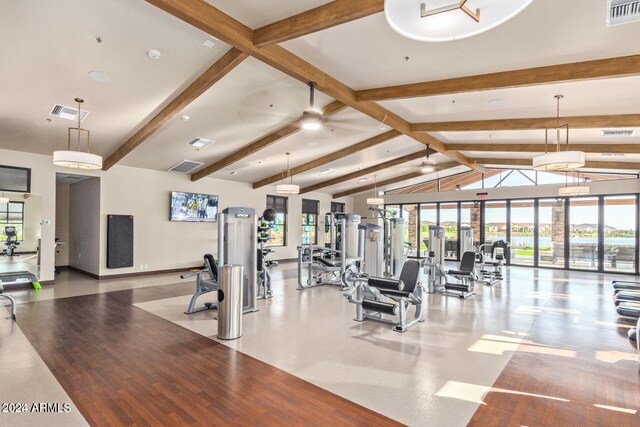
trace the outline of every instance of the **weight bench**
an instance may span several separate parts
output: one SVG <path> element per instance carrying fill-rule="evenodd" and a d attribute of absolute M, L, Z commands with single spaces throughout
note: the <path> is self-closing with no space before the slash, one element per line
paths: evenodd
<path fill-rule="evenodd" d="M 213 303 L 207 302 L 201 307 L 195 308 L 196 301 L 200 296 L 210 292 L 218 292 L 218 270 L 214 259 L 211 254 L 204 254 L 204 266 L 202 270 L 179 276 L 182 280 L 191 277 L 196 276 L 196 290 L 191 299 L 185 314 L 191 314 L 203 311 L 217 308 L 217 302 Z"/>
<path fill-rule="evenodd" d="M 349 292 L 345 293 L 350 303 L 356 304 L 356 316 L 354 320 L 361 322 L 367 320 L 374 320 L 395 325 L 393 330 L 401 333 L 406 332 L 414 323 L 425 321 L 422 317 L 423 310 L 422 305 L 425 291 L 418 279 L 420 267 L 420 262 L 413 260 L 409 260 L 404 263 L 399 279 L 395 279 L 379 277 L 363 277 L 356 279 L 355 287 Z M 407 314 L 410 304 L 415 306 L 415 315 L 411 320 L 407 320 Z M 397 318 L 391 318 L 385 316 L 397 316 Z"/>
<path fill-rule="evenodd" d="M 10 301 L 11 309 L 11 316 L 6 319 L 9 319 L 16 320 L 16 302 L 13 296 L 6 294 L 2 293 L 4 292 L 4 288 L 1 281 L 0 282 L 0 297 L 2 297 L 6 298 Z"/>
<path fill-rule="evenodd" d="M 474 293 L 474 283 L 476 279 L 474 272 L 475 266 L 475 261 L 476 257 L 474 252 L 469 251 L 464 253 L 461 260 L 460 265 L 458 270 L 450 270 L 446 272 L 449 275 L 460 281 L 457 283 L 450 283 L 448 282 L 444 284 L 444 290 L 443 294 L 449 296 L 454 296 L 465 299 L 473 295 Z"/>

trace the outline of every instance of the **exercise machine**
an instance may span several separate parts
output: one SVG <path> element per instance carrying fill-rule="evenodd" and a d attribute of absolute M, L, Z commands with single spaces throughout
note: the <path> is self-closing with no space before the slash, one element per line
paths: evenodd
<path fill-rule="evenodd" d="M 218 292 L 218 287 L 217 266 L 213 257 L 211 254 L 204 254 L 204 265 L 202 269 L 196 272 L 192 272 L 179 277 L 184 279 L 196 276 L 195 292 L 190 301 L 187 310 L 183 313 L 190 314 L 217 308 L 217 302 L 207 302 L 202 306 L 198 308 L 195 307 L 198 298 L 203 295 L 212 292 Z"/>
<path fill-rule="evenodd" d="M 360 322 L 367 320 L 373 320 L 393 324 L 393 330 L 401 333 L 405 332 L 415 323 L 424 321 L 423 316 L 423 299 L 425 291 L 418 279 L 420 264 L 417 260 L 409 260 L 402 266 L 399 279 L 379 277 L 362 277 L 356 280 L 356 285 L 350 291 L 345 294 L 349 302 L 356 305 L 356 316 L 354 320 Z M 411 321 L 407 319 L 409 306 L 415 306 L 415 313 Z"/>
<path fill-rule="evenodd" d="M 254 208 L 232 207 L 224 209 L 219 215 L 218 234 L 218 265 L 244 265 L 243 274 L 243 313 L 258 311 L 257 306 L 258 289 L 257 244 L 257 220 Z"/>
<path fill-rule="evenodd" d="M 479 256 L 482 260 L 480 274 L 482 278 L 478 281 L 490 286 L 501 283 L 503 278 L 502 269 L 506 260 L 507 252 L 510 247 L 510 243 L 503 240 L 499 240 L 490 244 L 483 244 L 478 247 Z M 489 248 L 490 258 L 487 257 L 484 248 Z"/>
<path fill-rule="evenodd" d="M 476 254 L 471 251 L 464 252 L 458 269 L 447 270 L 444 263 L 445 259 L 445 231 L 444 227 L 435 225 L 430 225 L 428 246 L 429 250 L 429 256 L 427 260 L 423 261 L 424 271 L 429 277 L 428 284 L 428 292 L 433 293 L 438 292 L 447 296 L 453 296 L 465 299 L 473 295 L 475 283 L 478 279 L 475 270 Z M 457 279 L 457 282 L 450 282 L 449 278 Z M 473 230 L 471 230 L 469 235 L 473 236 Z"/>
<path fill-rule="evenodd" d="M 332 236 L 331 248 L 314 245 L 302 245 L 298 247 L 298 290 L 303 290 L 312 287 L 324 285 L 332 285 L 339 286 L 343 289 L 348 289 L 351 278 L 360 274 L 362 260 L 358 246 L 360 240 L 358 227 L 360 223 L 361 217 L 357 215 L 342 213 L 333 213 L 331 217 L 330 224 Z"/>
<path fill-rule="evenodd" d="M 35 274 L 28 271 L 18 271 L 14 272 L 0 273 L 0 283 L 5 286 L 16 285 L 20 285 L 31 284 L 33 288 L 37 290 L 42 289 L 38 279 Z"/>
<path fill-rule="evenodd" d="M 11 309 L 11 316 L 6 319 L 9 319 L 16 320 L 16 302 L 13 296 L 4 293 L 4 288 L 2 283 L 0 280 L 0 297 L 8 299 L 10 303 Z"/>
<path fill-rule="evenodd" d="M 377 213 L 379 219 L 383 220 L 384 248 L 383 252 L 384 258 L 384 275 L 394 277 L 398 277 L 406 259 L 412 249 L 411 244 L 407 245 L 404 240 L 405 228 L 405 220 L 402 218 L 395 217 L 396 212 L 391 211 L 379 208 L 369 207 L 370 210 Z"/>
<path fill-rule="evenodd" d="M 268 260 L 267 255 L 273 252 L 273 249 L 263 246 L 271 239 L 271 234 L 270 232 L 273 227 L 273 222 L 276 218 L 276 210 L 269 208 L 264 211 L 262 216 L 258 219 L 258 241 L 259 247 L 257 253 L 258 283 L 258 299 L 272 298 L 271 277 L 268 269 L 269 265 L 277 264 L 277 262 Z"/>
<path fill-rule="evenodd" d="M 384 270 L 384 244 L 383 227 L 375 224 L 367 223 L 362 223 L 358 225 L 359 240 L 358 247 L 358 256 L 362 261 L 362 272 L 370 276 L 375 276 L 379 277 L 383 276 Z"/>
<path fill-rule="evenodd" d="M 20 244 L 17 238 L 17 234 L 16 227 L 12 226 L 6 226 L 4 231 L 6 238 L 4 245 L 7 247 L 4 251 L 6 256 L 14 256 L 15 251 Z"/>

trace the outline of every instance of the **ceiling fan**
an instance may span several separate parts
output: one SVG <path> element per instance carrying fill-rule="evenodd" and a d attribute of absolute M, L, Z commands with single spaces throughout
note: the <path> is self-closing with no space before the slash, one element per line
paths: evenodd
<path fill-rule="evenodd" d="M 297 122 L 304 134 L 315 139 L 335 138 L 352 136 L 368 132 L 373 136 L 377 133 L 391 129 L 384 125 L 384 121 L 380 122 L 370 118 L 355 110 L 348 108 L 334 114 L 323 116 L 322 111 L 322 105 L 316 105 L 316 82 L 307 83 L 309 96 L 308 103 L 305 107 L 301 106 L 300 91 L 293 90 L 289 82 L 279 82 L 251 93 L 241 99 L 237 111 L 238 117 L 247 125 L 266 133 L 291 123 Z M 323 96 L 320 103 L 327 103 L 328 98 Z M 305 108 L 300 116 L 301 107 Z"/>

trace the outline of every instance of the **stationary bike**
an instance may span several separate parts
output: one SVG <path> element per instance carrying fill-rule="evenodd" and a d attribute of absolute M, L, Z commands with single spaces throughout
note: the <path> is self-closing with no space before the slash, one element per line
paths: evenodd
<path fill-rule="evenodd" d="M 18 242 L 16 228 L 13 226 L 5 226 L 5 234 L 7 238 L 4 244 L 7 248 L 4 250 L 6 256 L 14 256 L 15 251 L 20 242 Z"/>

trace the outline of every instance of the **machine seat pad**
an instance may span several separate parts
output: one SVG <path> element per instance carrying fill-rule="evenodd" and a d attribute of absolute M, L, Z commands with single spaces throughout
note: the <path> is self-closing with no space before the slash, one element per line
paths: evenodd
<path fill-rule="evenodd" d="M 381 289 L 395 290 L 402 291 L 404 288 L 404 284 L 401 280 L 393 279 L 378 277 L 370 277 L 368 280 L 368 284 L 369 286 Z"/>
<path fill-rule="evenodd" d="M 446 283 L 445 285 L 445 289 L 448 290 L 452 290 L 462 292 L 470 292 L 471 290 L 469 286 L 460 284 Z"/>
<path fill-rule="evenodd" d="M 410 294 L 410 292 L 406 291 L 393 290 L 389 289 L 384 289 L 386 290 L 379 290 L 382 295 L 393 297 L 401 297 L 408 298 Z"/>
<path fill-rule="evenodd" d="M 465 276 L 471 276 L 471 272 L 470 271 L 454 270 L 450 270 L 449 269 L 448 274 L 452 275 Z"/>

